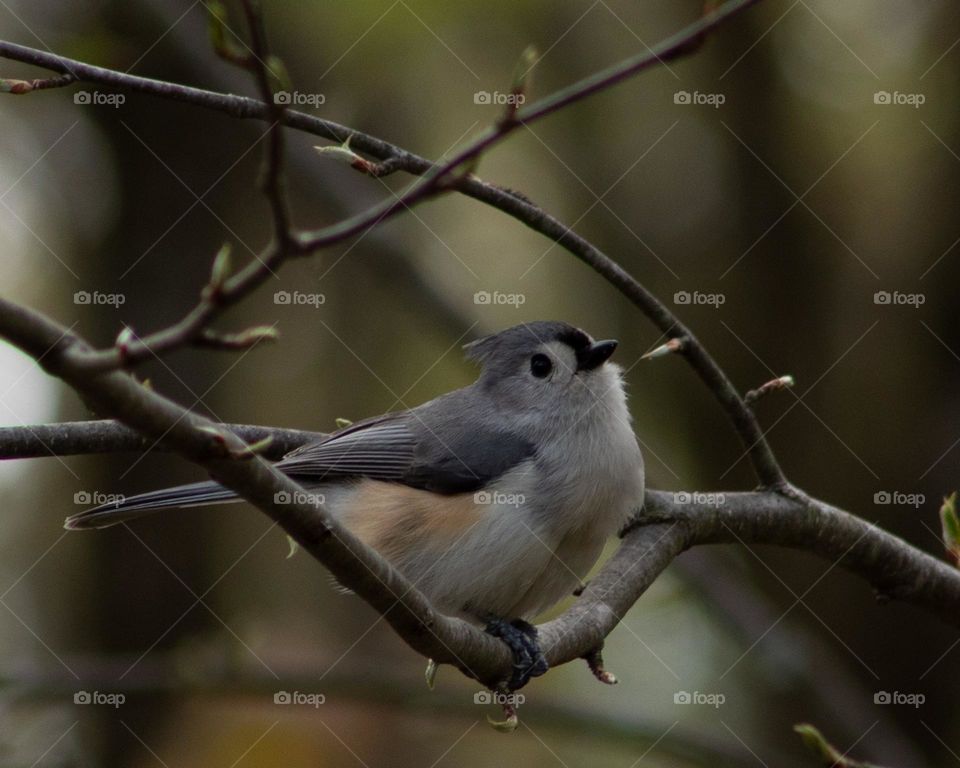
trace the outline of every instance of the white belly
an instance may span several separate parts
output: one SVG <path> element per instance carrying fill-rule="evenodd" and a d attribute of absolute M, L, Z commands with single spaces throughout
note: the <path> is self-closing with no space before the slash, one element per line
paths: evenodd
<path fill-rule="evenodd" d="M 532 464 L 523 464 L 493 484 L 485 496 L 470 494 L 442 496 L 393 484 L 365 480 L 327 506 L 351 530 L 391 561 L 441 612 L 481 621 L 494 617 L 530 619 L 573 592 L 599 556 L 608 537 L 616 533 L 642 495 L 642 472 L 639 489 L 632 483 L 614 488 L 607 482 L 599 482 L 600 487 L 574 480 L 578 493 L 569 492 L 570 477 L 561 482 L 534 471 Z"/>

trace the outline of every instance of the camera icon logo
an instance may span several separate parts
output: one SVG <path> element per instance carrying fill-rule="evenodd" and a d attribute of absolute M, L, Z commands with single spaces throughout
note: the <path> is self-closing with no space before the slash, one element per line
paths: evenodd
<path fill-rule="evenodd" d="M 887 705 L 891 703 L 892 699 L 891 694 L 885 691 L 879 691 L 874 693 L 874 703 L 880 705 Z"/>
<path fill-rule="evenodd" d="M 92 300 L 92 296 L 90 292 L 81 290 L 82 291 L 75 291 L 73 299 L 74 303 L 78 305 L 84 305 L 91 304 Z"/>
<path fill-rule="evenodd" d="M 881 491 L 874 494 L 874 503 L 878 505 L 888 505 L 892 503 L 892 497 L 890 493 L 886 491 Z"/>
<path fill-rule="evenodd" d="M 481 505 L 488 505 L 493 503 L 493 496 L 490 492 L 486 491 L 479 491 L 474 494 L 474 503 Z"/>
<path fill-rule="evenodd" d="M 674 493 L 674 503 L 679 504 L 687 504 L 691 503 L 691 495 L 689 492 L 682 491 Z"/>
<path fill-rule="evenodd" d="M 474 294 L 474 303 L 478 305 L 488 305 L 492 303 L 492 297 L 490 292 L 486 291 L 479 291 Z"/>
<path fill-rule="evenodd" d="M 75 504 L 80 505 L 88 505 L 92 503 L 92 498 L 91 494 L 87 491 L 79 491 L 74 494 L 73 500 Z"/>
<path fill-rule="evenodd" d="M 891 304 L 892 300 L 892 294 L 887 291 L 877 291 L 874 295 L 874 303 L 878 305 L 884 305 Z"/>
<path fill-rule="evenodd" d="M 482 105 L 488 105 L 492 103 L 492 96 L 490 92 L 484 91 L 479 91 L 474 94 L 473 100 L 475 104 Z"/>
<path fill-rule="evenodd" d="M 288 105 L 292 103 L 292 93 L 285 91 L 278 91 L 274 93 L 274 103 L 278 105 Z"/>
<path fill-rule="evenodd" d="M 675 92 L 673 99 L 674 104 L 688 105 L 692 103 L 692 97 L 690 93 L 684 90 Z"/>
<path fill-rule="evenodd" d="M 480 705 L 484 705 L 492 703 L 492 695 L 490 691 L 483 690 L 475 693 L 473 697 L 474 703 Z"/>
<path fill-rule="evenodd" d="M 890 92 L 882 91 L 877 91 L 874 95 L 874 103 L 880 105 L 888 105 L 892 103 L 892 97 Z"/>
<path fill-rule="evenodd" d="M 275 493 L 274 498 L 274 503 L 284 505 L 292 503 L 292 495 L 288 492 L 283 491 Z"/>
<path fill-rule="evenodd" d="M 690 693 L 686 691 L 679 691 L 675 692 L 673 698 L 674 704 L 684 705 L 692 703 L 692 697 Z"/>
<path fill-rule="evenodd" d="M 75 93 L 73 99 L 75 104 L 80 105 L 86 105 L 91 104 L 92 100 L 91 92 L 82 90 Z"/>
<path fill-rule="evenodd" d="M 292 697 L 290 693 L 286 691 L 276 691 L 273 698 L 275 704 L 286 705 L 290 704 L 292 701 Z"/>
<path fill-rule="evenodd" d="M 674 294 L 674 303 L 678 305 L 687 305 L 691 304 L 691 294 L 687 291 L 679 291 Z"/>
<path fill-rule="evenodd" d="M 83 705 L 87 705 L 91 703 L 92 699 L 91 694 L 86 691 L 78 691 L 74 693 L 73 700 L 74 704 Z"/>
<path fill-rule="evenodd" d="M 283 290 L 275 292 L 274 297 L 274 303 L 278 305 L 287 305 L 291 304 L 292 300 L 292 294 L 288 291 Z"/>

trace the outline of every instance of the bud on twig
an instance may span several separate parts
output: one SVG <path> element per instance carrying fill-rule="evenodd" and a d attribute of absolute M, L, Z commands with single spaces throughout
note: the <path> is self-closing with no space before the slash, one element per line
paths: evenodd
<path fill-rule="evenodd" d="M 227 440 L 226 436 L 220 428 L 210 425 L 202 425 L 197 427 L 198 431 L 205 433 L 211 436 L 218 447 L 225 448 Z"/>
<path fill-rule="evenodd" d="M 957 511 L 957 492 L 955 491 L 948 496 L 944 498 L 940 511 L 944 544 L 948 553 L 956 565 L 960 568 L 960 518 Z"/>
<path fill-rule="evenodd" d="M 747 392 L 744 398 L 745 404 L 752 404 L 770 392 L 793 387 L 795 383 L 794 378 L 789 375 L 785 375 L 767 382 L 758 388 Z"/>
<path fill-rule="evenodd" d="M 511 87 L 511 94 L 512 98 L 508 99 L 505 111 L 500 121 L 501 125 L 510 124 L 514 122 L 516 112 L 524 102 L 529 91 L 531 83 L 531 72 L 538 59 L 537 49 L 532 45 L 528 45 L 522 53 L 515 67 Z"/>
<path fill-rule="evenodd" d="M 28 93 L 34 89 L 31 81 L 15 79 L 0 79 L 0 93 L 9 93 L 17 95 Z"/>
<path fill-rule="evenodd" d="M 515 731 L 519 723 L 518 715 L 509 690 L 506 686 L 502 686 L 497 689 L 498 698 L 504 714 L 504 719 L 499 721 L 492 719 L 488 714 L 487 719 L 488 723 L 496 730 L 501 732 L 508 733 Z"/>
<path fill-rule="evenodd" d="M 225 5 L 219 0 L 209 0 L 205 3 L 208 13 L 208 28 L 211 44 L 216 54 L 228 62 L 242 66 L 247 66 L 250 59 L 248 53 L 237 46 L 233 39 L 233 35 L 227 23 L 228 17 Z"/>
<path fill-rule="evenodd" d="M 228 448 L 228 438 L 235 436 L 214 425 L 202 425 L 196 429 L 212 436 L 217 447 L 223 449 L 229 457 L 236 459 L 251 459 L 267 448 L 272 442 L 273 438 L 269 435 L 262 439 L 250 444 L 243 443 L 239 438 L 235 438 L 242 443 L 242 447 L 238 449 Z"/>
<path fill-rule="evenodd" d="M 350 138 L 349 135 L 342 145 L 334 146 L 315 146 L 315 148 L 320 154 L 336 161 L 348 164 L 352 167 L 365 173 L 372 175 L 379 175 L 377 172 L 377 165 L 359 155 L 350 148 Z"/>
<path fill-rule="evenodd" d="M 227 350 L 247 349 L 262 341 L 274 341 L 279 337 L 279 333 L 274 326 L 256 326 L 238 333 L 222 333 L 204 328 L 192 342 L 193 346 Z"/>
<path fill-rule="evenodd" d="M 288 542 L 289 548 L 288 554 L 286 555 L 286 559 L 291 559 L 299 550 L 299 545 L 293 537 L 288 534 L 286 536 Z"/>
<path fill-rule="evenodd" d="M 270 434 L 265 437 L 252 443 L 247 444 L 244 454 L 256 455 L 261 454 L 273 443 L 273 438 Z"/>
<path fill-rule="evenodd" d="M 30 80 L 10 79 L 0 78 L 0 93 L 9 93 L 15 95 L 22 95 L 35 91 L 66 86 L 72 84 L 76 79 L 74 75 L 68 73 L 57 77 L 46 78 Z"/>
<path fill-rule="evenodd" d="M 428 663 L 425 672 L 425 679 L 428 689 L 432 691 L 435 687 L 435 682 L 438 670 L 438 664 L 432 659 L 428 659 Z"/>
<path fill-rule="evenodd" d="M 608 685 L 615 685 L 619 682 L 616 676 L 612 673 L 605 669 L 601 651 L 597 648 L 584 656 L 591 671 L 598 681 Z"/>
<path fill-rule="evenodd" d="M 220 249 L 215 257 L 211 270 L 211 277 L 209 285 L 214 292 L 219 292 L 229 276 L 231 265 L 230 259 L 231 251 L 231 247 L 229 243 L 225 243 Z"/>
<path fill-rule="evenodd" d="M 265 64 L 266 71 L 271 81 L 271 86 L 274 91 L 293 91 L 292 84 L 286 67 L 282 60 L 277 56 L 272 54 L 267 57 Z"/>
<path fill-rule="evenodd" d="M 132 328 L 128 326 L 124 326 L 117 336 L 114 347 L 115 345 L 122 361 L 128 356 L 130 343 L 137 339 Z"/>
<path fill-rule="evenodd" d="M 812 725 L 804 723 L 795 725 L 793 730 L 798 733 L 809 750 L 821 759 L 823 763 L 834 768 L 881 768 L 874 764 L 858 761 L 848 757 L 827 741 L 817 728 Z"/>
<path fill-rule="evenodd" d="M 640 357 L 643 360 L 650 360 L 671 354 L 679 353 L 684 350 L 684 338 L 673 338 Z"/>

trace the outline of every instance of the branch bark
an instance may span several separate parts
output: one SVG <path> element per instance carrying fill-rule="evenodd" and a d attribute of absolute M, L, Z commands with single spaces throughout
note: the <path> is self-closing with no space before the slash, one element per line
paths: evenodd
<path fill-rule="evenodd" d="M 459 668 L 489 687 L 510 676 L 511 659 L 505 645 L 462 621 L 437 614 L 423 595 L 387 562 L 319 509 L 305 504 L 277 504 L 277 495 L 301 489 L 247 447 L 246 439 L 276 433 L 271 450 L 309 434 L 260 428 L 216 426 L 144 387 L 118 368 L 198 337 L 219 309 L 248 295 L 274 266 L 291 256 L 305 254 L 368 229 L 439 191 L 454 189 L 501 210 L 563 246 L 612 284 L 672 339 L 682 340 L 682 352 L 720 403 L 746 447 L 765 492 L 727 495 L 723 506 L 681 505 L 665 493 L 650 491 L 645 511 L 625 533 L 620 547 L 567 612 L 540 627 L 542 645 L 552 667 L 591 654 L 649 586 L 680 552 L 691 546 L 718 542 L 768 543 L 807 549 L 837 562 L 868 580 L 882 594 L 917 605 L 960 627 L 960 573 L 868 523 L 790 487 L 749 407 L 714 359 L 674 314 L 616 262 L 523 196 L 457 171 L 517 129 L 611 86 L 663 60 L 685 54 L 701 42 L 705 33 L 759 0 L 732 0 L 660 45 L 512 113 L 479 136 L 451 160 L 439 165 L 381 140 L 328 121 L 277 107 L 271 102 L 265 38 L 251 15 L 261 101 L 128 75 L 0 40 L 0 56 L 41 66 L 76 79 L 136 90 L 221 111 L 236 117 L 266 120 L 341 142 L 351 137 L 353 146 L 379 160 L 376 176 L 402 170 L 420 177 L 400 196 L 317 232 L 294 233 L 290 227 L 281 184 L 282 139 L 278 128 L 269 144 L 265 191 L 273 214 L 274 238 L 261 257 L 230 278 L 213 279 L 200 304 L 178 324 L 120 349 L 94 350 L 75 334 L 37 312 L 0 300 L 0 336 L 34 357 L 47 372 L 61 378 L 100 413 L 115 418 L 124 425 L 55 425 L 0 432 L 0 456 L 46 455 L 53 450 L 80 452 L 143 448 L 145 438 L 202 466 L 212 477 L 257 506 L 346 585 L 377 609 L 414 651 Z"/>
<path fill-rule="evenodd" d="M 914 547 L 903 540 L 850 513 L 816 499 L 796 500 L 774 492 L 741 492 L 717 494 L 686 493 L 681 503 L 677 493 L 648 489 L 641 510 L 624 531 L 622 545 L 567 613 L 540 627 L 552 665 L 574 660 L 590 650 L 589 642 L 599 643 L 675 557 L 690 547 L 712 544 L 775 545 L 806 551 L 836 563 L 868 582 L 879 597 L 900 600 L 928 611 L 950 625 L 960 627 L 960 571 Z M 6 428 L 0 429 L 0 459 L 28 458 L 142 450 L 151 443 L 134 431 L 115 421 L 93 421 Z M 249 443 L 271 437 L 264 456 L 276 458 L 324 433 L 249 425 L 217 425 Z M 722 497 L 722 504 L 696 501 Z M 156 449 L 171 450 L 172 446 L 161 442 Z"/>
<path fill-rule="evenodd" d="M 378 554 L 329 517 L 321 508 L 295 501 L 304 497 L 302 488 L 247 449 L 247 445 L 235 435 L 146 388 L 123 371 L 91 372 L 75 365 L 67 350 L 87 351 L 86 343 L 66 328 L 37 312 L 0 299 L 0 336 L 34 358 L 46 372 L 62 379 L 98 412 L 107 415 L 206 469 L 210 476 L 250 502 L 276 522 L 311 555 L 329 568 L 339 581 L 371 604 L 412 648 L 438 662 L 451 664 L 490 687 L 509 677 L 513 662 L 505 644 L 460 620 L 436 613 L 425 596 Z M 277 503 L 284 496 L 295 503 Z"/>
<path fill-rule="evenodd" d="M 286 126 L 342 143 L 350 138 L 351 146 L 382 161 L 376 176 L 402 170 L 415 175 L 432 177 L 430 184 L 413 188 L 396 200 L 327 229 L 307 235 L 300 241 L 304 252 L 335 242 L 406 209 L 407 205 L 428 195 L 445 174 L 500 140 L 518 126 L 530 124 L 570 104 L 594 94 L 663 61 L 685 55 L 698 47 L 707 33 L 760 0 L 731 0 L 651 49 L 513 112 L 511 121 L 488 130 L 466 150 L 440 168 L 427 159 L 381 139 L 346 126 L 297 111 L 284 110 L 279 118 Z M 648 317 L 660 331 L 671 338 L 682 339 L 684 355 L 726 412 L 749 455 L 760 484 L 771 489 L 791 489 L 754 415 L 732 383 L 695 335 L 661 302 L 611 258 L 521 194 L 501 188 L 468 174 L 457 179 L 449 187 L 502 211 L 561 245 L 612 284 Z M 146 93 L 218 111 L 243 119 L 270 120 L 275 113 L 270 103 L 131 75 L 0 40 L 0 56 L 69 74 L 78 79 Z M 200 305 L 174 329 L 159 332 L 145 343 L 155 350 L 171 348 L 214 316 Z M 260 283 L 255 264 L 249 266 L 246 274 L 238 276 L 226 291 L 238 300 Z M 279 265 L 283 258 L 280 248 L 269 248 L 261 257 L 265 271 Z M 95 362 L 100 367 L 115 367 L 120 361 L 108 350 L 109 357 Z M 144 348 L 127 359 L 150 356 Z"/>

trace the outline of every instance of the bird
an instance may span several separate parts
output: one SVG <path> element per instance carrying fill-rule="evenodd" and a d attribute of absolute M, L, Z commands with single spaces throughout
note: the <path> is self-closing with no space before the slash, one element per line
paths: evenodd
<path fill-rule="evenodd" d="M 477 624 L 509 645 L 515 662 L 509 688 L 514 691 L 549 668 L 531 620 L 575 591 L 599 557 L 606 541 L 623 527 L 643 501 L 644 462 L 632 424 L 621 367 L 609 360 L 618 345 L 615 340 L 597 340 L 568 322 L 542 320 L 516 325 L 464 345 L 465 356 L 481 366 L 475 382 L 414 407 L 365 419 L 291 451 L 275 467 L 300 484 L 323 509 L 392 564 L 442 612 Z M 235 493 L 211 480 L 126 497 L 67 517 L 67 530 L 102 528 L 168 509 L 241 501 Z"/>

